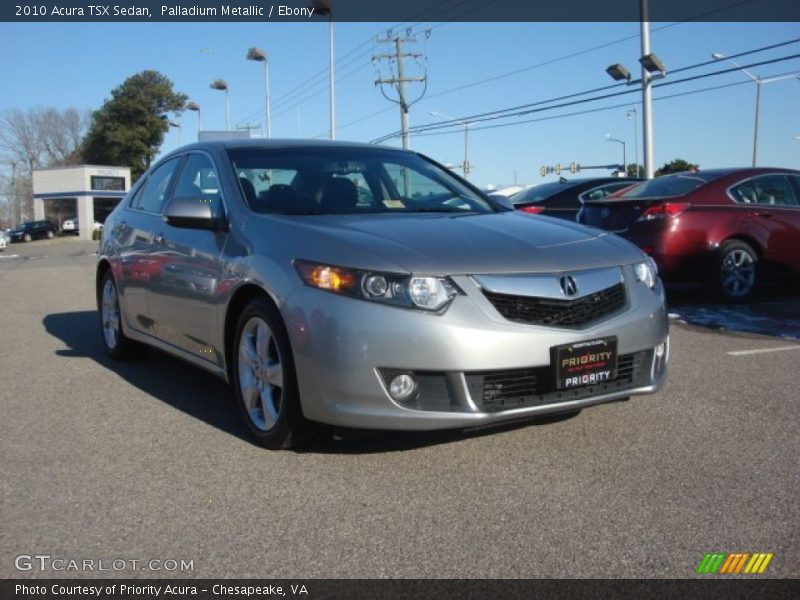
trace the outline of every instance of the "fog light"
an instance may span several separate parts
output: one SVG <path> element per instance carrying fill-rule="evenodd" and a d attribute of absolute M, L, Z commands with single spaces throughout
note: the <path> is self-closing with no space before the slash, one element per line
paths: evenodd
<path fill-rule="evenodd" d="M 654 348 L 653 371 L 652 375 L 656 379 L 660 379 L 666 370 L 669 357 L 669 337 L 667 337 L 664 342 L 658 345 Z"/>
<path fill-rule="evenodd" d="M 416 390 L 417 386 L 416 382 L 412 376 L 408 374 L 401 374 L 394 377 L 391 381 L 389 387 L 389 392 L 393 399 L 400 401 L 405 401 L 412 397 Z"/>

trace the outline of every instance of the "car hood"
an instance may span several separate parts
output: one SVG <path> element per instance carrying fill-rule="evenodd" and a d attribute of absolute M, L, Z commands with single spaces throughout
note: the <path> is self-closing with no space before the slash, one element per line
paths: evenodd
<path fill-rule="evenodd" d="M 17 235 L 22 234 L 26 231 L 25 230 L 20 228 L 15 228 L 17 229 L 12 229 L 8 231 L 8 235 Z"/>
<path fill-rule="evenodd" d="M 273 217 L 304 231 L 288 231 L 288 239 L 294 241 L 296 258 L 356 268 L 438 275 L 551 272 L 588 269 L 632 263 L 642 259 L 642 252 L 628 242 L 602 231 L 558 219 L 514 212 L 485 215 L 420 214 L 408 215 L 353 215 L 293 217 Z"/>

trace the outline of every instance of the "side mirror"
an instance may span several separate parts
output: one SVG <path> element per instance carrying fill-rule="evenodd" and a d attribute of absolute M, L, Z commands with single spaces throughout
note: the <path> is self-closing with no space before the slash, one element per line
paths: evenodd
<path fill-rule="evenodd" d="M 516 210 L 513 203 L 508 196 L 497 194 L 491 194 L 487 197 L 497 206 L 506 211 L 511 211 Z"/>
<path fill-rule="evenodd" d="M 175 227 L 181 228 L 200 229 L 214 231 L 227 231 L 227 223 L 223 218 L 215 217 L 213 213 L 211 201 L 201 198 L 188 198 L 184 197 L 171 199 L 164 212 L 163 218 L 166 223 Z"/>

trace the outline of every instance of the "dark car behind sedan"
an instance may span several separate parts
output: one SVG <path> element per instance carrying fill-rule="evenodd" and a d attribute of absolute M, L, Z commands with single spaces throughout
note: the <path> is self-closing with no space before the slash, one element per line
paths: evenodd
<path fill-rule="evenodd" d="M 515 209 L 534 214 L 544 214 L 551 216 L 574 221 L 583 202 L 587 200 L 602 199 L 642 180 L 632 178 L 603 177 L 599 178 L 586 178 L 569 180 L 562 178 L 558 181 L 543 184 L 528 188 L 510 197 Z"/>
<path fill-rule="evenodd" d="M 612 231 L 635 243 L 656 261 L 661 275 L 666 281 L 682 283 L 705 283 L 727 301 L 741 301 L 753 295 L 763 279 L 774 276 L 800 274 L 800 172 L 786 169 L 749 168 L 703 170 L 673 174 L 647 181 L 609 198 L 586 202 L 578 218 L 579 222 Z"/>
<path fill-rule="evenodd" d="M 14 229 L 8 232 L 10 238 L 12 242 L 29 242 L 35 239 L 40 239 L 45 238 L 50 239 L 54 237 L 56 230 L 53 224 L 46 220 L 26 222 Z"/>

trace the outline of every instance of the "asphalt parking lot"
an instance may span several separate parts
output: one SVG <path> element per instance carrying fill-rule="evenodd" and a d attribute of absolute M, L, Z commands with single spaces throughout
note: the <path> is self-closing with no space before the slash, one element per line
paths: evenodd
<path fill-rule="evenodd" d="M 13 559 L 20 554 L 43 554 L 70 559 L 193 560 L 193 572 L 173 573 L 123 570 L 102 576 L 265 577 L 451 577 L 691 577 L 706 552 L 774 552 L 767 576 L 800 577 L 800 463 L 798 385 L 800 343 L 792 339 L 716 331 L 673 322 L 671 370 L 667 387 L 659 394 L 587 409 L 576 416 L 507 426 L 486 431 L 424 434 L 361 433 L 296 452 L 268 452 L 250 444 L 226 385 L 214 377 L 154 350 L 139 362 L 116 364 L 105 357 L 98 335 L 92 285 L 96 243 L 56 240 L 13 246 L 0 255 L 0 400 L 2 427 L 0 474 L 0 577 L 89 576 L 93 573 L 17 571 Z M 781 309 L 793 313 L 795 298 L 782 298 Z"/>

